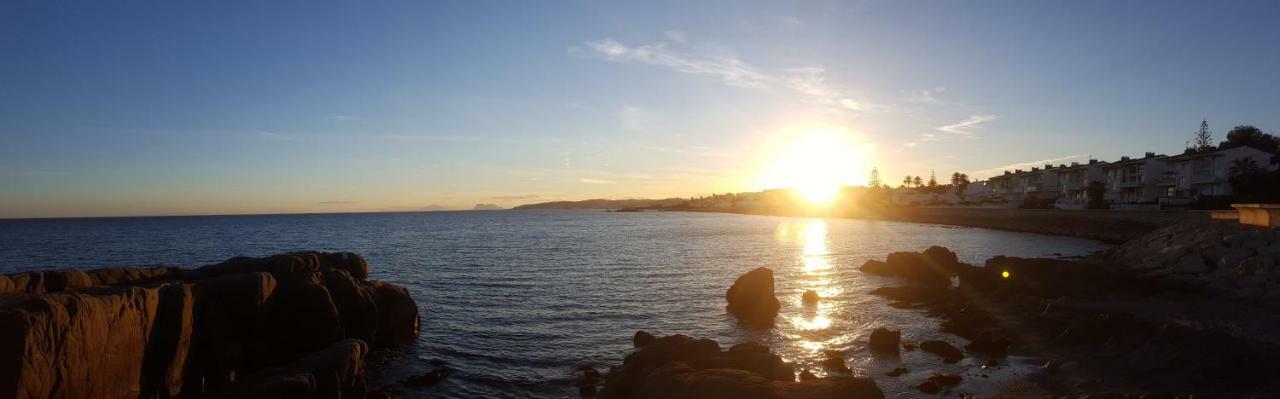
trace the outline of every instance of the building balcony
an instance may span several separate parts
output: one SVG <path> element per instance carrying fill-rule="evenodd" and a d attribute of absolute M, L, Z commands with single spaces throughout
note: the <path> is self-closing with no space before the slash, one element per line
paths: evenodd
<path fill-rule="evenodd" d="M 1197 173 L 1193 173 L 1190 177 L 1190 181 L 1192 184 L 1213 183 L 1217 181 L 1217 177 L 1213 173 L 1209 172 L 1201 172 Z"/>

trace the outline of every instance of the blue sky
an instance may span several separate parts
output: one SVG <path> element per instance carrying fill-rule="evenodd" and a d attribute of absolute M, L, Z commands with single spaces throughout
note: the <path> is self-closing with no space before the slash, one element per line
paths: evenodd
<path fill-rule="evenodd" d="M 624 4 L 549 2 L 216 2 L 18 2 L 0 6 L 0 217 L 418 210 L 567 199 L 681 196 L 760 189 L 758 177 L 779 132 L 816 124 L 847 132 L 890 183 L 907 174 L 966 172 L 979 178 L 1011 165 L 1178 152 L 1204 117 L 1220 138 L 1232 125 L 1248 123 L 1276 132 L 1280 122 L 1280 2 L 1090 2 L 684 2 Z"/>

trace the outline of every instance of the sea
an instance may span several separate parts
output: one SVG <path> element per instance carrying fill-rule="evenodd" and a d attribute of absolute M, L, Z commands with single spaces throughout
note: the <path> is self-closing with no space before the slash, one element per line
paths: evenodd
<path fill-rule="evenodd" d="M 843 355 L 854 374 L 873 378 L 888 396 L 919 394 L 914 387 L 935 372 L 959 372 L 965 377 L 953 394 L 992 392 L 1005 382 L 1033 373 L 1039 359 L 1015 356 L 993 367 L 973 358 L 945 365 L 936 356 L 915 350 L 896 356 L 873 355 L 867 348 L 868 336 L 877 326 L 902 330 L 904 343 L 938 338 L 963 347 L 964 339 L 939 332 L 938 321 L 915 309 L 899 309 L 868 293 L 878 287 L 898 285 L 892 278 L 864 275 L 856 267 L 895 251 L 919 251 L 936 244 L 954 250 L 962 261 L 979 265 L 992 256 L 1065 257 L 1084 255 L 1107 248 L 1096 241 L 973 228 L 880 221 L 676 212 L 610 212 L 594 210 L 499 211 L 0 220 L 0 272 L 8 273 L 38 269 L 160 265 L 197 267 L 237 256 L 262 256 L 298 250 L 351 251 L 365 256 L 371 268 L 371 278 L 406 286 L 422 311 L 422 331 L 416 345 L 370 355 L 369 386 L 397 386 L 406 378 L 442 364 L 453 371 L 442 383 L 426 388 L 397 387 L 407 397 L 458 398 L 575 398 L 578 366 L 588 365 L 605 372 L 632 351 L 632 335 L 639 329 L 658 335 L 681 334 L 717 340 L 724 347 L 750 341 L 764 343 L 789 361 L 820 376 L 830 373 L 818 364 L 833 353 Z M 725 290 L 743 273 L 761 266 L 773 269 L 782 310 L 772 328 L 743 327 L 725 312 Z M 801 293 L 815 289 L 823 299 L 815 307 L 801 304 Z M 900 367 L 910 370 L 905 376 L 887 377 L 884 372 Z"/>

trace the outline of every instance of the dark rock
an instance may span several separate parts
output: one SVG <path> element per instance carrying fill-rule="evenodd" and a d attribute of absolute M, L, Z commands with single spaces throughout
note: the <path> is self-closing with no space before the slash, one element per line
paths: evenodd
<path fill-rule="evenodd" d="M 961 378 L 959 375 L 947 373 L 936 373 L 918 387 L 919 391 L 929 394 L 935 394 L 947 388 L 953 387 L 959 384 Z"/>
<path fill-rule="evenodd" d="M 284 398 L 295 399 L 320 399 L 365 398 L 367 389 L 364 382 L 363 358 L 367 353 L 367 347 L 363 342 L 356 340 L 345 340 L 302 358 L 286 366 L 267 369 L 262 372 L 236 382 L 207 396 L 216 399 L 248 398 L 253 399 Z"/>
<path fill-rule="evenodd" d="M 904 368 L 898 367 L 886 373 L 886 376 L 893 377 L 897 377 L 907 373 L 909 370 Z"/>
<path fill-rule="evenodd" d="M 851 374 L 852 370 L 848 367 L 847 367 L 843 353 L 839 351 L 827 351 L 825 359 L 819 364 L 826 369 L 834 373 Z"/>
<path fill-rule="evenodd" d="M 255 327 L 255 337 L 250 343 L 251 352 L 247 357 L 252 367 L 257 368 L 269 365 L 286 363 L 323 348 L 344 337 L 341 318 L 327 287 L 308 278 L 298 279 L 296 275 L 294 281 L 282 281 L 276 292 L 267 303 L 267 307 Z"/>
<path fill-rule="evenodd" d="M 644 331 L 637 331 L 633 337 L 633 345 L 637 348 L 645 346 L 653 342 L 656 338 L 651 334 Z"/>
<path fill-rule="evenodd" d="M 953 363 L 957 362 L 964 357 L 963 352 L 959 349 L 946 342 L 937 340 L 926 341 L 920 343 L 920 347 L 922 350 L 942 356 L 946 363 Z"/>
<path fill-rule="evenodd" d="M 425 373 L 410 377 L 405 382 L 406 385 L 416 387 L 426 387 L 434 385 L 447 378 L 450 373 L 450 369 L 446 367 L 437 367 L 432 370 Z"/>
<path fill-rule="evenodd" d="M 657 339 L 626 357 L 622 366 L 612 369 L 599 396 L 606 399 L 621 398 L 717 398 L 734 399 L 757 398 L 818 398 L 831 397 L 854 398 L 882 398 L 883 394 L 870 379 L 845 376 L 795 382 L 792 368 L 761 345 L 752 343 L 736 345 L 723 352 L 715 341 L 694 339 L 680 334 Z M 810 372 L 805 378 L 814 377 Z"/>
<path fill-rule="evenodd" d="M 741 321 L 749 324 L 764 325 L 772 323 L 780 308 L 780 304 L 775 295 L 773 273 L 771 269 L 764 267 L 760 267 L 740 276 L 726 292 L 727 311 L 735 316 Z"/>
<path fill-rule="evenodd" d="M 815 304 L 821 299 L 818 293 L 812 290 L 806 290 L 802 295 L 802 302 L 806 304 Z"/>
<path fill-rule="evenodd" d="M 324 285 L 328 290 L 341 320 L 345 338 L 359 339 L 374 345 L 378 344 L 378 328 L 380 324 L 379 316 L 380 312 L 375 299 L 375 290 L 373 286 L 361 283 L 344 269 L 334 269 L 323 273 Z"/>
<path fill-rule="evenodd" d="M 581 374 L 576 384 L 578 388 L 579 394 L 582 398 L 594 398 L 598 390 L 598 386 L 603 380 L 602 375 L 593 367 L 589 365 L 578 366 L 578 370 Z"/>
<path fill-rule="evenodd" d="M 900 331 L 889 330 L 884 328 L 878 328 L 870 334 L 870 349 L 874 351 L 886 353 L 899 353 L 899 348 L 901 335 Z"/>
<path fill-rule="evenodd" d="M 195 286 L 191 284 L 167 284 L 159 287 L 160 292 L 155 319 L 150 332 L 143 360 L 143 377 L 141 381 L 142 396 L 160 398 L 179 397 L 183 387 L 183 374 L 186 368 L 195 328 L 196 303 Z"/>
<path fill-rule="evenodd" d="M 818 378 L 817 376 L 811 373 L 808 369 L 805 369 L 800 372 L 799 376 L 799 380 L 803 382 L 804 381 L 817 380 Z"/>
<path fill-rule="evenodd" d="M 718 357 L 713 363 L 715 367 L 734 368 L 749 371 L 771 380 L 788 381 L 794 381 L 795 377 L 794 369 L 782 360 L 781 357 L 770 352 L 769 348 L 759 343 L 750 342 L 732 346 Z"/>
<path fill-rule="evenodd" d="M 964 347 L 968 351 L 994 357 L 1004 356 L 1007 352 L 1010 345 L 1009 341 L 1002 337 L 998 337 L 989 331 L 985 331 L 980 334 L 968 344 Z"/>
<path fill-rule="evenodd" d="M 418 307 L 406 289 L 392 284 L 376 281 L 369 282 L 374 288 L 374 297 L 379 312 L 378 343 L 382 346 L 394 346 L 410 344 L 416 340 L 419 334 L 420 322 Z"/>
<path fill-rule="evenodd" d="M 889 254 L 884 262 L 869 260 L 863 264 L 859 269 L 865 273 L 903 278 L 912 283 L 930 287 L 946 287 L 950 285 L 950 279 L 960 266 L 954 253 L 942 247 L 934 246 L 921 253 L 911 252 L 896 252 Z"/>

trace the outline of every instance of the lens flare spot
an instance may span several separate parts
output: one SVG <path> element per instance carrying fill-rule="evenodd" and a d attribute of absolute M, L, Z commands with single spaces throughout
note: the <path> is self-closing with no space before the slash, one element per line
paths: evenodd
<path fill-rule="evenodd" d="M 1001 276 L 1006 279 L 1010 277 L 1010 272 L 1006 270 L 1007 271 L 1002 271 Z"/>

